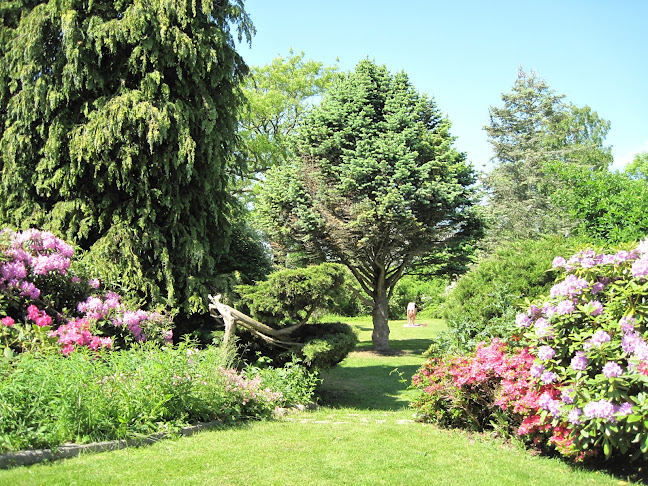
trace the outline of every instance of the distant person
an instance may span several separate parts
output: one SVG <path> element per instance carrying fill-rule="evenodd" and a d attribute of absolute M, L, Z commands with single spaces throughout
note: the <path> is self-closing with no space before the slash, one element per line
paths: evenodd
<path fill-rule="evenodd" d="M 414 327 L 416 326 L 415 322 L 417 311 L 417 306 L 415 302 L 409 302 L 407 306 L 407 326 L 410 327 Z"/>

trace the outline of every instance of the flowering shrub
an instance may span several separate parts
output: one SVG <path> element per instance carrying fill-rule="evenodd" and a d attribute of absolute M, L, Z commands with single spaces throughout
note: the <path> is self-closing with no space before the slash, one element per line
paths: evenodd
<path fill-rule="evenodd" d="M 414 377 L 413 385 L 423 393 L 414 405 L 424 420 L 432 420 L 444 425 L 465 426 L 482 429 L 496 416 L 497 406 L 505 415 L 509 428 L 517 427 L 517 433 L 538 444 L 553 447 L 563 455 L 578 458 L 601 451 L 608 457 L 617 454 L 644 459 L 648 458 L 648 349 L 646 324 L 648 309 L 648 239 L 638 245 L 609 254 L 589 249 L 580 252 L 568 259 L 561 257 L 554 258 L 553 267 L 565 271 L 565 277 L 551 288 L 549 296 L 530 303 L 526 312 L 517 315 L 516 324 L 524 336 L 520 342 L 524 347 L 507 350 L 501 340 L 495 338 L 488 346 L 482 343 L 473 355 L 451 357 L 443 362 L 431 358 Z"/>
<path fill-rule="evenodd" d="M 540 398 L 541 414 L 554 426 L 564 427 L 577 451 L 592 452 L 602 449 L 607 457 L 616 454 L 630 455 L 634 458 L 648 458 L 648 349 L 646 323 L 648 308 L 648 239 L 638 245 L 610 254 L 587 249 L 568 258 L 556 257 L 552 265 L 566 272 L 565 278 L 551 288 L 549 297 L 531 304 L 526 313 L 518 314 L 517 325 L 527 331 L 526 340 L 536 356 L 534 375 L 539 385 L 553 383 L 560 392 L 557 397 L 544 393 Z"/>
<path fill-rule="evenodd" d="M 133 342 L 148 340 L 167 342 L 171 341 L 170 321 L 158 313 L 151 313 L 141 310 L 128 310 L 121 302 L 121 297 L 113 292 L 100 292 L 100 281 L 94 278 L 84 282 L 70 271 L 74 251 L 72 247 L 49 232 L 31 229 L 20 232 L 5 230 L 0 233 L 0 342 L 3 346 L 5 357 L 11 357 L 16 353 L 55 346 L 60 348 L 64 354 L 68 355 L 80 346 L 94 349 L 126 346 Z"/>

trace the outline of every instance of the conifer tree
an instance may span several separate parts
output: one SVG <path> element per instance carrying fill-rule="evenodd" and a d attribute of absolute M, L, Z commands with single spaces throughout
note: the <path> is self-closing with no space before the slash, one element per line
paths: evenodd
<path fill-rule="evenodd" d="M 612 160 L 610 148 L 602 144 L 611 125 L 588 106 L 579 107 L 566 103 L 563 95 L 558 94 L 533 72 L 528 73 L 521 69 L 511 91 L 502 95 L 503 106 L 489 108 L 490 123 L 485 129 L 492 147 L 495 165 L 492 171 L 484 177 L 492 219 L 488 240 L 492 242 L 514 237 L 537 238 L 549 234 L 564 234 L 572 224 L 567 216 L 552 204 L 550 197 L 559 182 L 544 170 L 545 164 L 559 162 L 597 168 L 606 168 Z"/>
<path fill-rule="evenodd" d="M 234 29 L 249 40 L 253 28 L 240 0 L 112 0 L 89 2 L 78 0 L 28 0 L 1 3 L 0 51 L 4 60 L 0 69 L 0 171 L 0 222 L 21 228 L 38 226 L 49 229 L 87 249 L 91 249 L 123 269 L 125 283 L 153 302 L 159 302 L 189 310 L 201 308 L 222 255 L 228 249 L 232 203 L 227 186 L 237 127 L 237 111 L 242 98 L 238 84 L 248 69 L 236 50 Z"/>
<path fill-rule="evenodd" d="M 341 262 L 352 272 L 363 292 L 364 301 L 372 307 L 374 350 L 382 352 L 389 350 L 388 302 L 396 283 L 415 267 L 433 262 L 439 272 L 466 261 L 471 243 L 481 234 L 481 221 L 476 212 L 475 173 L 463 154 L 453 147 L 453 138 L 449 132 L 450 123 L 440 112 L 433 100 L 415 90 L 405 73 L 391 74 L 384 68 L 366 60 L 359 63 L 353 72 L 339 77 L 326 92 L 321 103 L 302 122 L 298 130 L 295 163 L 282 165 L 270 171 L 259 198 L 259 212 L 273 241 L 283 244 L 287 251 L 305 252 L 315 260 Z"/>

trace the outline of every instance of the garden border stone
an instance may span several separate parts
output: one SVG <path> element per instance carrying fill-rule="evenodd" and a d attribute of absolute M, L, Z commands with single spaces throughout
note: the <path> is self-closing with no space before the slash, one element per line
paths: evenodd
<path fill-rule="evenodd" d="M 0 469 L 7 469 L 12 467 L 25 466 L 31 465 L 46 461 L 51 461 L 75 457 L 85 453 L 95 453 L 153 444 L 167 438 L 172 436 L 168 433 L 158 433 L 143 437 L 91 443 L 87 444 L 64 444 L 55 449 L 31 450 L 0 454 Z M 179 434 L 181 436 L 190 436 L 198 432 L 206 430 L 210 430 L 222 425 L 222 421 L 214 421 L 181 428 Z"/>

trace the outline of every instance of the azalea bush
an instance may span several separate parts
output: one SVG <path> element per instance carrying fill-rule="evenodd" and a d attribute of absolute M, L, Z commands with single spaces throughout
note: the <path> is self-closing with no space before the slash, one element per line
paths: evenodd
<path fill-rule="evenodd" d="M 86 347 L 94 350 L 128 346 L 135 342 L 147 340 L 164 343 L 172 340 L 171 320 L 159 313 L 130 308 L 122 303 L 122 297 L 116 293 L 102 288 L 100 281 L 95 278 L 82 278 L 71 270 L 75 250 L 65 242 L 49 232 L 32 229 L 20 232 L 5 229 L 0 234 L 0 343 L 6 358 L 25 351 L 42 350 L 52 347 L 58 348 L 67 356 L 79 347 Z"/>
<path fill-rule="evenodd" d="M 422 392 L 414 405 L 422 420 L 434 421 L 444 425 L 468 427 L 480 430 L 504 422 L 508 430 L 539 446 L 553 448 L 564 455 L 578 459 L 601 452 L 607 457 L 622 455 L 644 460 L 648 459 L 648 350 L 646 322 L 648 311 L 648 241 L 610 253 L 587 248 L 569 258 L 555 257 L 552 268 L 564 272 L 563 277 L 549 290 L 549 295 L 529 303 L 526 311 L 516 316 L 517 331 L 508 344 L 498 339 L 480 344 L 475 352 L 465 356 L 431 356 L 414 377 L 412 384 Z"/>

